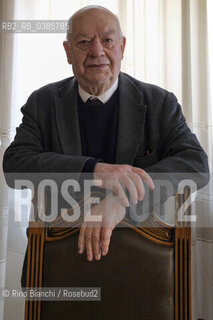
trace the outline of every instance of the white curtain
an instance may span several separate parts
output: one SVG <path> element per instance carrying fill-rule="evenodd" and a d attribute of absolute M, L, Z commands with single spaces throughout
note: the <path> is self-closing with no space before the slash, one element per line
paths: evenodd
<path fill-rule="evenodd" d="M 193 319 L 213 319 L 213 272 L 213 181 L 212 177 L 213 167 L 213 108 L 212 104 L 213 94 L 213 7 L 212 1 L 200 0 L 140 0 L 130 1 L 121 1 L 125 6 L 124 11 L 121 17 L 123 22 L 124 32 L 127 36 L 127 50 L 123 68 L 126 72 L 143 81 L 153 83 L 175 93 L 182 106 L 184 114 L 191 129 L 197 136 L 208 155 L 211 174 L 210 184 L 199 192 L 195 203 L 198 222 L 193 230 L 192 261 L 192 287 Z"/>
<path fill-rule="evenodd" d="M 153 83 L 173 92 L 178 98 L 181 104 L 188 123 L 197 136 L 208 155 L 211 173 L 213 169 L 213 128 L 213 112 L 211 101 L 213 94 L 212 84 L 213 76 L 213 41 L 209 39 L 213 33 L 213 9 L 211 0 L 98 0 L 94 1 L 82 0 L 75 1 L 65 0 L 2 0 L 0 4 L 1 21 L 17 19 L 26 20 L 41 19 L 61 19 L 65 20 L 81 7 L 90 4 L 96 4 L 103 5 L 117 14 L 120 18 L 123 31 L 127 38 L 127 45 L 122 70 L 143 81 Z M 62 46 L 65 34 L 18 34 L 0 33 L 0 67 L 1 71 L 0 92 L 1 101 L 0 108 L 0 157 L 13 136 L 15 127 L 21 120 L 20 108 L 25 102 L 30 93 L 37 88 L 47 83 L 56 81 L 69 76 L 72 72 L 66 61 Z M 206 229 L 207 225 L 213 227 L 213 201 L 212 192 L 213 188 L 211 179 L 210 184 L 200 192 L 196 203 L 198 216 L 202 214 L 203 227 L 196 230 L 195 239 L 193 247 L 193 320 L 200 318 L 208 320 L 213 319 L 213 312 L 211 304 L 213 297 L 212 277 L 213 257 L 213 229 Z M 8 192 L 1 171 L 0 178 L 1 188 L 0 201 L 0 287 L 18 287 L 24 253 L 26 245 L 25 224 L 12 227 L 11 211 L 13 206 L 8 199 Z M 10 305 L 0 301 L 0 320 L 14 319 L 23 319 L 24 301 Z M 10 207 L 8 218 L 8 203 Z M 7 227 L 9 218 L 9 229 Z"/>
<path fill-rule="evenodd" d="M 13 42 L 14 38 L 12 34 L 6 36 L 2 33 L 0 33 L 0 71 L 1 69 L 0 78 L 0 98 L 1 96 L 0 105 L 0 161 L 1 161 L 5 149 L 8 145 L 10 141 L 12 132 L 11 125 L 11 115 L 13 107 L 12 95 L 13 77 Z M 0 172 L 0 186 L 1 190 L 0 195 L 0 287 L 5 287 L 5 279 L 7 263 L 7 258 L 8 214 L 8 190 L 6 187 L 3 176 L 2 169 Z M 0 21 L 7 19 L 14 19 L 14 1 L 12 0 L 0 2 Z M 0 319 L 3 319 L 4 309 L 4 304 L 3 300 L 0 300 Z"/>

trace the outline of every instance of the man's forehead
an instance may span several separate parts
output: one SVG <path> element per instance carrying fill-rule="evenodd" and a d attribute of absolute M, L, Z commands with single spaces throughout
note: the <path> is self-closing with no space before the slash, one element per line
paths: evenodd
<path fill-rule="evenodd" d="M 96 17 L 101 17 L 101 19 L 110 19 L 110 20 L 115 18 L 114 14 L 110 11 L 106 9 L 93 8 L 91 9 L 85 10 L 79 13 L 77 11 L 77 13 L 73 15 L 73 20 L 81 20 L 86 18 L 90 19 L 91 16 Z"/>
<path fill-rule="evenodd" d="M 95 34 L 87 32 L 82 31 L 84 32 L 78 31 L 80 32 L 76 32 L 74 37 L 75 39 L 82 38 L 93 38 Z M 107 29 L 101 32 L 98 32 L 98 35 L 101 37 L 109 36 L 115 34 L 116 34 L 117 31 L 114 29 Z"/>
<path fill-rule="evenodd" d="M 112 30 L 116 31 L 117 27 L 117 22 L 113 14 L 110 12 L 97 9 L 92 9 L 77 15 L 77 16 L 73 17 L 72 24 L 72 32 L 75 33 L 87 33 L 89 28 L 94 29 L 98 29 L 99 33 L 102 33 L 107 31 L 108 30 Z"/>

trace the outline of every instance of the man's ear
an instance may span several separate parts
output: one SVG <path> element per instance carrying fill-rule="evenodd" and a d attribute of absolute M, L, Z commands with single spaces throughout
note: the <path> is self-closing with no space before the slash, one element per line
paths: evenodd
<path fill-rule="evenodd" d="M 69 45 L 68 41 L 64 41 L 63 44 L 64 49 L 66 53 L 68 63 L 71 64 L 72 64 L 71 55 L 71 51 L 70 53 L 71 49 L 70 44 Z"/>
<path fill-rule="evenodd" d="M 126 43 L 126 38 L 124 37 L 122 37 L 121 42 L 121 46 L 122 60 L 124 56 L 124 52 Z"/>

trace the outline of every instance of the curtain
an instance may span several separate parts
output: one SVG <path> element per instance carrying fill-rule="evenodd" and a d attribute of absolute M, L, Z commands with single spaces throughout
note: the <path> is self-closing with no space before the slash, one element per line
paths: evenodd
<path fill-rule="evenodd" d="M 0 78 L 0 95 L 1 99 L 0 104 L 0 160 L 2 163 L 2 157 L 5 149 L 8 145 L 10 141 L 12 132 L 11 123 L 11 115 L 13 107 L 12 86 L 13 88 L 13 42 L 14 38 L 12 34 L 7 36 L 0 32 L 0 71 L 1 69 Z M 7 249 L 8 227 L 8 190 L 5 184 L 3 176 L 2 170 L 0 170 L 0 184 L 1 188 L 0 197 L 0 287 L 4 287 L 5 283 L 7 260 Z M 0 21 L 7 19 L 14 19 L 14 1 L 12 0 L 0 2 Z M 4 301 L 0 299 L 0 319 L 3 319 L 4 309 Z"/>
<path fill-rule="evenodd" d="M 213 32 L 212 24 L 213 18 L 213 10 L 211 0 L 98 0 L 94 1 L 84 0 L 73 1 L 67 0 L 15 0 L 2 0 L 0 4 L 1 21 L 17 19 L 25 20 L 60 19 L 65 20 L 81 7 L 90 4 L 102 5 L 113 11 L 119 16 L 123 31 L 127 39 L 127 45 L 121 71 L 126 72 L 140 80 L 158 85 L 174 93 L 177 97 L 182 106 L 184 114 L 191 129 L 198 137 L 208 155 L 211 173 L 213 169 L 213 128 L 213 114 L 211 102 L 213 91 L 212 87 L 213 71 L 213 53 L 211 36 Z M 6 147 L 14 136 L 15 128 L 21 121 L 20 107 L 24 104 L 30 93 L 41 86 L 61 79 L 70 76 L 72 72 L 66 61 L 62 45 L 65 34 L 26 34 L 0 33 L 0 67 L 1 71 L 0 92 L 1 101 L 0 108 L 0 154 L 1 158 Z M 213 276 L 211 271 L 213 266 L 213 213 L 213 188 L 212 177 L 209 185 L 198 193 L 195 205 L 200 223 L 200 228 L 194 228 L 192 281 L 193 287 L 193 319 L 202 318 L 208 320 L 213 319 L 213 312 L 211 304 L 213 296 Z M 13 225 L 14 204 L 10 201 L 12 191 L 7 189 L 1 170 L 0 177 L 1 189 L 0 204 L 0 287 L 18 287 L 24 253 L 27 241 L 25 233 L 26 219 L 19 224 Z M 24 302 L 20 300 L 15 304 L 0 301 L 0 320 L 16 318 L 23 319 Z"/>
<path fill-rule="evenodd" d="M 213 6 L 212 1 L 198 0 L 161 0 L 140 0 L 130 1 L 123 1 L 125 11 L 121 17 L 123 22 L 124 32 L 127 36 L 127 49 L 123 66 L 123 70 L 141 80 L 158 85 L 174 93 L 182 106 L 184 114 L 191 129 L 197 136 L 208 155 L 211 174 L 211 179 L 209 185 L 201 190 L 198 194 L 194 204 L 198 221 L 193 230 L 192 257 L 192 308 L 193 314 L 192 319 L 213 319 L 213 309 L 212 305 L 213 293 L 213 275 L 212 271 L 213 267 L 213 183 L 212 179 L 213 163 L 213 117 L 212 98 L 213 90 L 212 73 L 213 52 L 212 48 L 213 40 Z"/>

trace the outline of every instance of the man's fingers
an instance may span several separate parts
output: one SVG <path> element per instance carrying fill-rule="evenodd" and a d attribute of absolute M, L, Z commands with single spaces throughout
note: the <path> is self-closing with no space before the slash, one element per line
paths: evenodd
<path fill-rule="evenodd" d="M 78 243 L 79 253 L 83 253 L 86 250 L 87 261 L 92 261 L 94 257 L 96 260 L 100 260 L 102 254 L 104 257 L 108 252 L 112 231 L 117 224 L 124 218 L 126 210 L 118 198 L 113 196 L 111 194 L 101 201 L 99 205 L 94 206 L 92 210 L 95 216 L 98 212 L 102 212 L 103 217 L 102 221 L 98 223 L 90 222 L 84 222 L 80 229 Z M 105 204 L 109 201 L 110 208 Z M 121 185 L 119 186 L 123 189 Z"/>
<path fill-rule="evenodd" d="M 100 178 L 103 182 L 101 187 L 103 188 L 111 189 L 119 198 L 121 202 L 124 207 L 129 207 L 129 201 L 124 189 L 126 188 L 129 194 L 129 196 L 133 204 L 137 205 L 137 202 L 142 200 L 145 194 L 145 190 L 143 182 L 145 182 L 150 190 L 154 190 L 155 186 L 151 178 L 148 173 L 144 170 L 140 168 L 134 167 L 130 165 L 119 165 L 115 164 L 111 165 L 102 163 L 103 164 L 97 164 L 94 171 L 95 173 L 95 177 Z"/>
<path fill-rule="evenodd" d="M 134 182 L 134 184 L 137 190 L 138 200 L 141 201 L 142 201 L 145 194 L 145 190 L 143 182 L 141 178 L 138 174 L 131 172 L 133 173 L 128 173 L 128 175 Z"/>
<path fill-rule="evenodd" d="M 120 183 L 126 188 L 129 194 L 130 198 L 132 202 L 132 203 L 136 205 L 138 201 L 138 196 L 137 189 L 134 182 L 132 178 L 132 176 L 123 175 L 120 179 Z M 134 175 L 133 173 L 132 175 Z M 140 177 L 139 178 L 140 180 Z"/>
<path fill-rule="evenodd" d="M 113 182 L 111 188 L 115 195 L 117 195 L 119 198 L 124 207 L 129 207 L 129 202 L 124 190 L 122 186 L 119 182 Z"/>
<path fill-rule="evenodd" d="M 92 224 L 84 223 L 83 223 L 80 229 L 79 237 L 78 242 L 78 250 L 79 254 L 82 254 L 86 247 L 86 253 L 88 261 L 92 261 L 94 256 L 96 260 L 99 260 L 101 256 L 100 237 L 101 231 L 101 227 L 93 227 Z"/>
<path fill-rule="evenodd" d="M 86 225 L 88 225 L 84 222 L 81 227 L 80 229 L 78 241 L 78 253 L 81 254 L 84 252 L 85 248 L 85 239 Z"/>
<path fill-rule="evenodd" d="M 145 182 L 149 188 L 149 189 L 154 190 L 155 188 L 154 184 L 151 178 L 147 172 L 142 169 L 135 167 L 134 166 L 132 171 L 136 173 L 141 177 L 144 182 L 145 180 Z"/>
<path fill-rule="evenodd" d="M 87 227 L 85 234 L 85 241 L 86 251 L 87 259 L 88 261 L 92 261 L 93 259 L 93 251 L 92 240 L 92 236 L 93 228 L 91 224 L 89 224 L 91 225 Z"/>
<path fill-rule="evenodd" d="M 112 232 L 112 228 L 110 227 L 104 227 L 103 229 L 102 227 L 101 238 L 101 254 L 104 256 L 108 253 L 110 241 L 111 236 Z"/>
<path fill-rule="evenodd" d="M 113 192 L 117 195 L 124 206 L 126 206 L 128 199 L 125 193 L 124 188 L 126 188 L 129 194 L 132 203 L 136 205 L 137 203 L 143 199 L 145 192 L 144 186 L 141 177 L 136 173 L 132 172 L 128 172 L 128 174 L 122 175 L 119 180 L 119 182 L 114 183 L 113 187 L 112 188 Z"/>
<path fill-rule="evenodd" d="M 140 202 L 143 198 L 145 194 L 145 190 L 143 182 L 140 176 L 137 174 L 133 172 L 127 174 L 129 175 L 127 176 L 131 177 L 131 178 L 134 182 L 135 186 L 137 190 L 138 195 L 138 199 Z"/>
<path fill-rule="evenodd" d="M 96 260 L 100 260 L 101 256 L 100 238 L 101 231 L 101 227 L 97 227 L 93 228 L 92 237 L 92 239 L 93 253 Z"/>
<path fill-rule="evenodd" d="M 97 163 L 94 170 L 94 175 L 95 179 L 101 179 L 102 181 L 102 187 L 104 187 L 108 188 L 107 185 L 111 180 L 114 180 L 117 184 L 120 179 L 121 175 L 128 175 L 128 173 L 133 172 L 139 175 L 143 181 L 145 181 L 147 185 L 150 189 L 154 190 L 154 184 L 151 178 L 148 173 L 144 170 L 140 168 L 129 165 L 108 164 L 104 163 Z"/>

